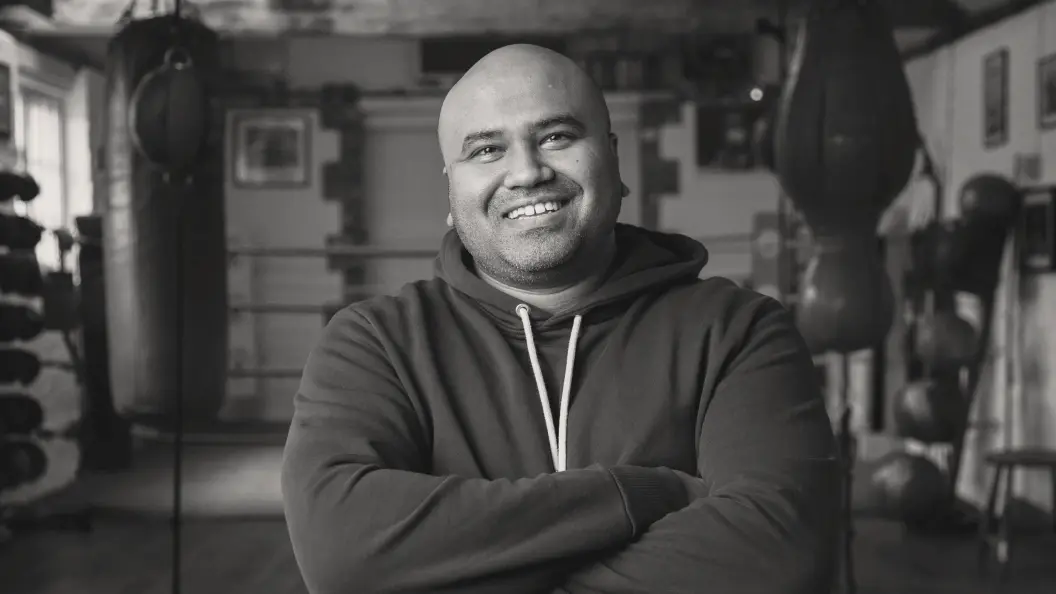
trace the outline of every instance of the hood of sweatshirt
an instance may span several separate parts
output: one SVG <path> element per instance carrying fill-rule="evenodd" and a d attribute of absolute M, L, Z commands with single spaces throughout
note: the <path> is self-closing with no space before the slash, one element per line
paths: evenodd
<path fill-rule="evenodd" d="M 592 311 L 625 303 L 643 294 L 663 289 L 672 285 L 696 280 L 708 261 L 708 252 L 700 242 L 680 234 L 658 232 L 626 224 L 617 224 L 615 230 L 616 254 L 612 270 L 601 286 L 569 308 L 551 313 L 532 308 L 527 313 L 533 327 L 540 330 L 567 325 L 568 321 Z M 476 274 L 471 257 L 456 232 L 452 229 L 443 238 L 441 249 L 435 262 L 435 275 L 453 288 L 472 299 L 505 329 L 519 331 L 523 326 L 523 319 L 519 312 L 524 310 L 520 300 L 497 289 L 483 280 Z"/>

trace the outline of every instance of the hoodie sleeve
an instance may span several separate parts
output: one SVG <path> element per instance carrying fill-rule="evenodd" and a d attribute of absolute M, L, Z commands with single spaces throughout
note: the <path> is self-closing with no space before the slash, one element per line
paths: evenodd
<path fill-rule="evenodd" d="M 295 402 L 295 412 L 285 448 L 281 479 L 286 517 L 295 556 L 308 590 L 313 594 L 416 592 L 548 592 L 588 556 L 628 542 L 656 520 L 688 503 L 685 487 L 676 474 L 666 469 L 622 467 L 607 470 L 597 467 L 515 480 L 495 480 L 429 475 L 429 449 L 418 410 L 403 391 L 368 320 L 351 308 L 334 317 L 309 356 Z"/>
<path fill-rule="evenodd" d="M 816 377 L 812 359 L 789 314 L 777 303 L 769 299 L 743 307 L 735 316 L 747 315 L 748 330 L 725 359 L 728 366 L 713 390 L 699 431 L 698 468 L 709 494 L 658 521 L 640 539 L 573 573 L 555 594 L 668 592 L 673 593 L 707 593 L 812 594 L 829 591 L 832 578 L 842 485 L 835 440 Z"/>

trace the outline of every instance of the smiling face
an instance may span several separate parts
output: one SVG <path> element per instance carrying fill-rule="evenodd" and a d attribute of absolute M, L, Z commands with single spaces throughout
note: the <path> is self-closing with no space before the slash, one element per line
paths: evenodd
<path fill-rule="evenodd" d="M 533 46 L 510 46 L 493 52 L 476 64 L 450 92 L 441 111 L 439 137 L 449 183 L 449 199 L 454 227 L 481 271 L 499 281 L 516 287 L 541 288 L 576 282 L 578 277 L 596 273 L 598 253 L 611 238 L 622 199 L 615 138 L 610 132 L 608 111 L 601 93 L 580 68 L 562 55 Z"/>

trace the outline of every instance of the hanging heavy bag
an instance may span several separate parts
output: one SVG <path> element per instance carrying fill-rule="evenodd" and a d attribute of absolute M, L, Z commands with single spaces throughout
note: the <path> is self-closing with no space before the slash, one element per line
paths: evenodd
<path fill-rule="evenodd" d="M 178 402 L 188 425 L 213 422 L 222 406 L 227 382 L 227 311 L 226 247 L 223 188 L 223 148 L 216 117 L 208 117 L 212 102 L 208 92 L 215 88 L 221 62 L 218 35 L 200 22 L 173 14 L 126 22 L 110 41 L 107 74 L 108 119 L 105 126 L 107 178 L 103 241 L 109 365 L 114 408 L 126 420 L 167 430 L 172 427 Z M 177 308 L 183 306 L 182 333 L 177 330 Z"/>
<path fill-rule="evenodd" d="M 820 246 L 801 285 L 797 314 L 798 325 L 812 352 L 849 352 L 875 346 L 884 338 L 893 320 L 893 298 L 889 279 L 881 265 L 874 237 L 881 214 L 906 185 L 913 169 L 919 138 L 912 100 L 899 52 L 881 2 L 873 0 L 818 0 L 813 3 L 799 31 L 787 81 L 782 94 L 775 135 L 775 166 L 781 185 L 804 218 Z"/>

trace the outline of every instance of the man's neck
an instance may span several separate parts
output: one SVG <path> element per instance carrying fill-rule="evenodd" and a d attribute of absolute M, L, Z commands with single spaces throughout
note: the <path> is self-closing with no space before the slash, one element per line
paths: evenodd
<path fill-rule="evenodd" d="M 476 272 L 480 278 L 493 287 L 529 305 L 547 312 L 553 313 L 569 307 L 580 301 L 582 297 L 596 290 L 606 279 L 615 258 L 615 240 L 605 243 L 592 260 L 592 266 L 582 268 L 585 272 L 576 281 L 560 286 L 536 289 L 514 287 L 497 280 L 478 268 Z"/>

